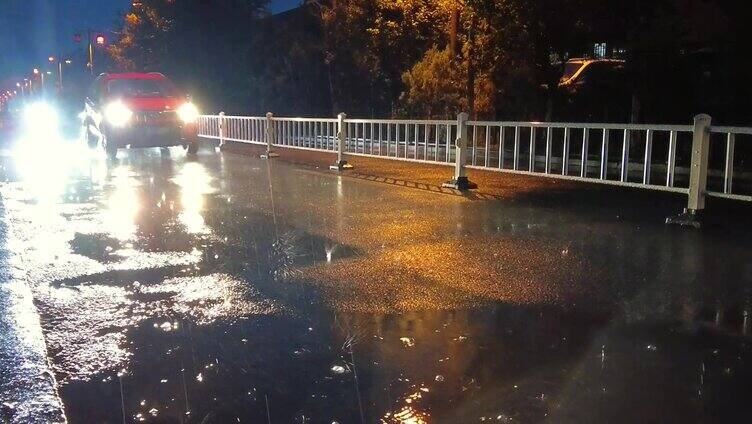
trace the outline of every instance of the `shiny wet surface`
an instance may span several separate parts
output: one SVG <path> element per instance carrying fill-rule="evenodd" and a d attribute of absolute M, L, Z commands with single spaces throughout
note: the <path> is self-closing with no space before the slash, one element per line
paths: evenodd
<path fill-rule="evenodd" d="M 193 161 L 174 148 L 168 156 L 157 150 L 122 152 L 117 163 L 80 153 L 45 162 L 4 156 L 1 194 L 8 231 L 6 249 L 19 256 L 37 308 L 69 422 L 252 423 L 449 422 L 705 422 L 744 421 L 752 416 L 752 406 L 744 401 L 752 388 L 748 321 L 751 277 L 749 225 L 698 232 L 663 226 L 660 219 L 681 205 L 673 200 L 605 206 L 596 195 L 551 194 L 548 200 L 529 199 L 478 201 L 341 177 L 320 170 L 206 150 Z"/>

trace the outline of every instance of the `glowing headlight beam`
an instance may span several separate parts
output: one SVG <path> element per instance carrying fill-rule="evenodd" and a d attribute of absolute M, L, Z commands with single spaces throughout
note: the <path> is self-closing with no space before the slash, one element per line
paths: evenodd
<path fill-rule="evenodd" d="M 192 102 L 187 102 L 178 108 L 177 112 L 181 120 L 185 123 L 192 123 L 196 121 L 199 116 L 199 112 L 196 106 Z"/>
<path fill-rule="evenodd" d="M 58 114 L 54 107 L 47 103 L 43 102 L 36 102 L 27 106 L 24 110 L 24 137 L 35 143 L 46 141 L 57 136 L 58 126 Z"/>
<path fill-rule="evenodd" d="M 58 122 L 57 111 L 50 105 L 43 102 L 36 102 L 38 103 L 33 103 L 26 107 L 24 114 L 25 122 L 28 128 L 38 128 L 39 126 L 43 126 L 47 128 L 56 127 Z"/>
<path fill-rule="evenodd" d="M 110 124 L 117 127 L 121 127 L 125 125 L 130 119 L 132 115 L 132 111 L 126 106 L 122 102 L 116 101 L 107 105 L 105 109 L 105 117 Z"/>

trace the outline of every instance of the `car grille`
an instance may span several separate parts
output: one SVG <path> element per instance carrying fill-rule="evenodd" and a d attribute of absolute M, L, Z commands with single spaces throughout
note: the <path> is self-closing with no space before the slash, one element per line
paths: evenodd
<path fill-rule="evenodd" d="M 143 125 L 162 125 L 177 124 L 179 120 L 176 111 L 171 110 L 169 111 L 148 111 L 134 112 L 133 119 L 135 123 Z"/>

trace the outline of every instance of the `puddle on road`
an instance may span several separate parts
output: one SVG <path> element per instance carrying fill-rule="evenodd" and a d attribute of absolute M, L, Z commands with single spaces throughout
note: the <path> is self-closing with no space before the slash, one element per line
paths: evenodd
<path fill-rule="evenodd" d="M 704 290 L 659 266 L 678 256 L 685 270 L 702 281 L 718 274 L 731 281 L 740 269 L 717 270 L 722 264 L 677 242 L 648 237 L 639 245 L 623 226 L 608 227 L 597 238 L 588 233 L 590 224 L 523 207 L 496 213 L 493 206 L 458 203 L 461 199 L 432 199 L 424 217 L 408 213 L 425 193 L 390 197 L 388 188 L 314 175 L 301 176 L 282 167 L 275 170 L 223 156 L 206 158 L 206 163 L 159 159 L 131 154 L 91 187 L 77 183 L 76 195 L 61 203 L 31 203 L 17 186 L 3 186 L 3 201 L 10 205 L 16 235 L 11 247 L 25 253 L 27 269 L 70 422 L 122 422 L 203 423 L 250 422 L 337 423 L 522 422 L 605 422 L 619 416 L 630 422 L 720 420 L 738 418 L 752 377 L 745 310 L 750 298 L 742 282 Z M 272 174 L 280 197 L 264 185 Z M 390 203 L 395 209 L 373 207 Z"/>

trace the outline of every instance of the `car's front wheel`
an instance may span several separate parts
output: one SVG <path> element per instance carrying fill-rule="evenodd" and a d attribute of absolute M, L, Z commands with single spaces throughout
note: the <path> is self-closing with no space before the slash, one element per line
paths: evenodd
<path fill-rule="evenodd" d="M 185 145 L 185 149 L 186 149 L 188 155 L 196 155 L 198 152 L 199 144 L 198 146 L 198 141 L 192 141 Z"/>

